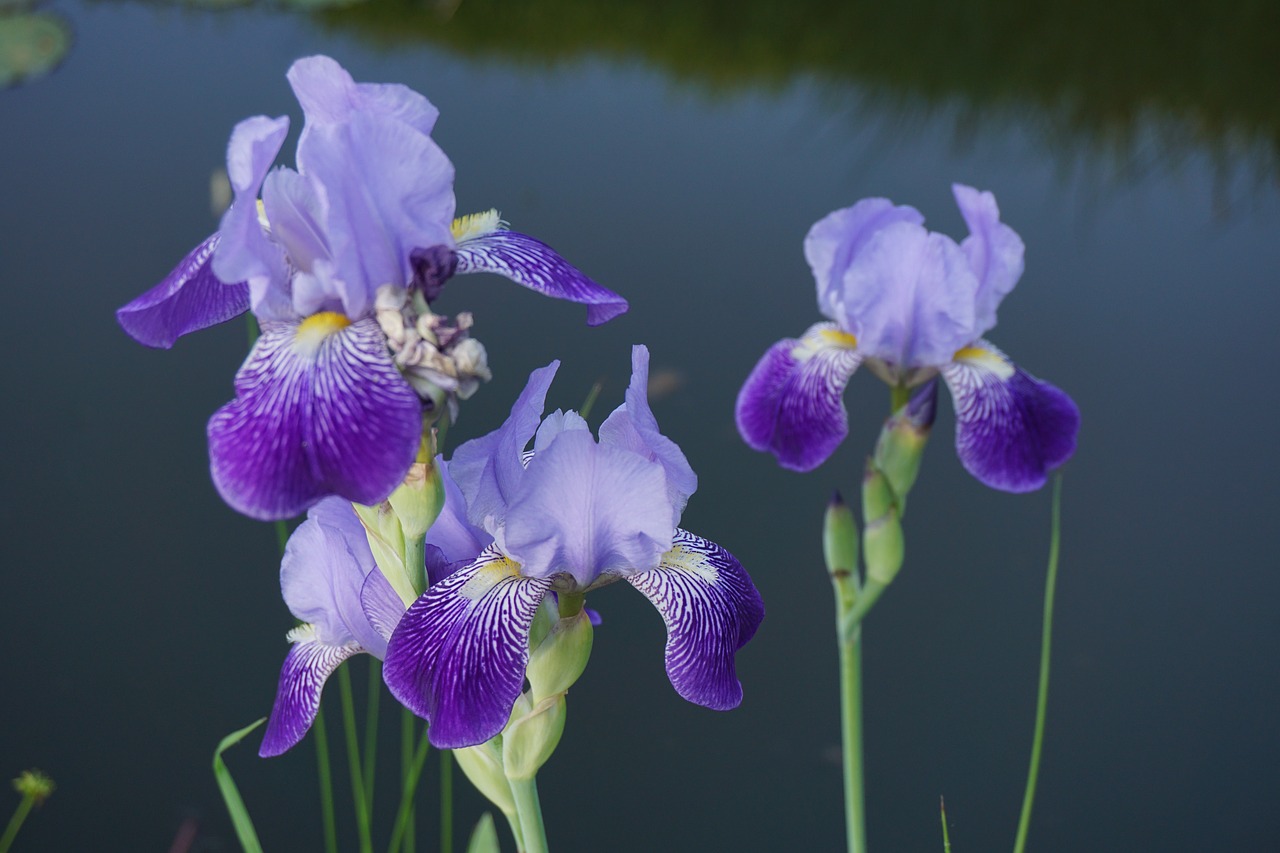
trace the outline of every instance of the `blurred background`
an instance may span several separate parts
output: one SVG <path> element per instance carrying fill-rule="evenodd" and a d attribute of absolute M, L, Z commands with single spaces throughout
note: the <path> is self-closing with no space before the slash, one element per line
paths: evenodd
<path fill-rule="evenodd" d="M 769 615 L 738 661 L 746 700 L 724 715 L 679 700 L 662 671 L 663 625 L 646 600 L 619 584 L 589 598 L 604 617 L 588 672 L 573 690 L 565 739 L 539 779 L 551 847 L 565 851 L 839 850 L 843 842 L 834 612 L 820 551 L 820 514 L 833 487 L 852 495 L 889 400 L 869 373 L 850 383 L 851 440 L 809 475 L 787 473 L 737 439 L 731 410 L 739 386 L 765 347 L 819 319 L 801 239 L 825 213 L 874 194 L 919 207 L 933 228 L 962 238 L 951 182 L 989 189 L 1027 245 L 1026 272 L 989 337 L 1025 368 L 1071 392 L 1084 414 L 1079 450 L 1064 472 L 1063 544 L 1047 737 L 1030 847 L 1035 851 L 1274 850 L 1280 774 L 1278 573 L 1273 541 L 1280 196 L 1280 6 L 1260 0 L 1022 2 L 681 0 L 281 3 L 0 2 L 0 18 L 0 282 L 5 296 L 0 473 L 4 538 L 0 617 L 0 778 L 36 765 L 59 783 L 53 798 L 29 819 L 14 850 L 166 850 L 184 825 L 196 852 L 238 849 L 208 765 L 218 739 L 268 712 L 292 619 L 280 600 L 275 530 L 225 508 L 209 484 L 203 423 L 226 399 L 248 343 L 237 320 L 155 352 L 136 345 L 115 326 L 113 310 L 153 284 L 215 227 L 226 138 L 242 117 L 300 113 L 283 76 L 293 58 L 326 52 L 362 81 L 407 83 L 441 108 L 435 137 L 456 164 L 459 213 L 498 207 L 514 228 L 542 238 L 633 306 L 620 321 L 589 330 L 580 307 L 543 299 L 494 277 L 468 276 L 449 285 L 442 308 L 473 311 L 496 377 L 464 407 L 451 444 L 496 428 L 533 367 L 564 359 L 549 403 L 575 408 L 596 379 L 605 382 L 596 420 L 622 400 L 632 342 L 652 349 L 656 415 L 701 476 L 683 525 L 732 549 L 756 579 Z M 944 403 L 906 521 L 907 565 L 864 627 L 869 845 L 877 851 L 941 851 L 938 798 L 945 795 L 953 850 L 986 852 L 1012 846 L 1031 740 L 1050 503 L 1048 491 L 1015 497 L 982 488 L 954 459 L 950 406 Z M 320 849 L 314 754 L 309 742 L 280 759 L 258 760 L 256 735 L 227 757 L 268 851 Z M 456 819 L 462 837 L 486 805 L 459 774 Z M 418 816 L 423 837 L 434 837 L 437 784 L 429 770 Z M 387 827 L 395 787 L 390 748 L 381 763 L 379 822 Z M 18 800 L 2 789 L 0 820 Z M 340 788 L 340 831 L 352 830 Z M 384 701 L 386 735 L 399 719 Z"/>

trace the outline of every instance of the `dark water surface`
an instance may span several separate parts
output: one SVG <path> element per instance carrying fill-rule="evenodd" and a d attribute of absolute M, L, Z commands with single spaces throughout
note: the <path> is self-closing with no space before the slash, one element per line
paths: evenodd
<path fill-rule="evenodd" d="M 1272 528 L 1280 466 L 1274 445 L 1280 215 L 1274 13 L 1250 2 L 1179 25 L 1150 23 L 1168 10 L 1082 6 L 1076 28 L 1021 5 L 903 4 L 895 14 L 762 5 L 529 4 L 463 3 L 451 21 L 429 7 L 391 4 L 326 13 L 105 3 L 49 5 L 76 35 L 61 68 L 0 95 L 0 279 L 6 295 L 3 389 L 4 584 L 0 599 L 0 777 L 37 765 L 57 779 L 58 793 L 26 826 L 15 850 L 165 850 L 185 817 L 200 820 L 199 851 L 236 849 L 208 764 L 218 738 L 268 712 L 291 618 L 279 598 L 274 530 L 227 510 L 209 485 L 203 422 L 226 399 L 247 344 L 242 321 L 188 338 L 167 354 L 138 347 L 114 325 L 113 310 L 153 283 L 216 225 L 208 190 L 234 122 L 253 113 L 300 115 L 282 75 L 296 56 L 327 52 L 364 80 L 408 83 L 441 108 L 436 138 L 456 164 L 460 213 L 497 206 L 516 229 L 540 236 L 633 305 L 620 322 L 588 330 L 579 307 L 546 301 L 497 279 L 469 277 L 449 289 L 444 308 L 474 311 L 496 376 L 466 407 L 451 442 L 496 428 L 532 367 L 564 359 L 550 404 L 575 407 L 595 379 L 606 380 L 600 415 L 622 399 L 632 342 L 646 342 L 671 389 L 654 410 L 701 477 L 683 524 L 733 550 L 756 578 L 769 612 L 759 635 L 738 658 L 747 697 L 739 710 L 721 715 L 680 701 L 662 672 L 663 625 L 645 600 L 618 584 L 590 597 L 605 618 L 588 672 L 573 690 L 567 734 L 539 780 L 552 848 L 562 851 L 840 850 L 843 841 L 832 607 L 818 540 L 820 513 L 833 486 L 853 493 L 888 397 L 869 374 L 851 383 L 852 439 L 815 474 L 787 474 L 737 440 L 731 412 L 738 386 L 765 347 L 818 319 L 800 242 L 811 222 L 866 195 L 917 205 L 936 229 L 962 236 L 950 182 L 990 189 L 1027 245 L 1027 271 L 990 337 L 1024 367 L 1073 393 L 1085 416 L 1078 454 L 1065 471 L 1064 534 L 1049 726 L 1031 849 L 1041 851 L 1273 851 L 1280 776 L 1279 577 Z M 951 452 L 951 413 L 944 407 L 907 520 L 908 564 L 866 625 L 867 786 L 873 851 L 941 851 L 936 801 L 945 794 L 957 853 L 1010 848 L 1031 740 L 1049 494 L 999 495 L 967 477 Z M 309 746 L 264 762 L 243 746 L 229 760 L 269 852 L 320 848 L 313 754 Z M 459 775 L 458 823 L 469 827 L 484 805 Z M 428 779 L 419 825 L 434 833 L 435 780 Z M 378 784 L 386 808 L 395 788 L 390 774 Z"/>

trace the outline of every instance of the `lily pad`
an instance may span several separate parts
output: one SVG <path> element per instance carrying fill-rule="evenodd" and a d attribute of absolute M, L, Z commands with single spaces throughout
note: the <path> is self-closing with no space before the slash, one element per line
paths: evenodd
<path fill-rule="evenodd" d="M 12 86 L 22 81 L 38 79 L 52 72 L 66 56 L 72 44 L 72 33 L 69 25 L 59 16 L 49 13 L 23 14 L 0 16 L 0 88 Z"/>

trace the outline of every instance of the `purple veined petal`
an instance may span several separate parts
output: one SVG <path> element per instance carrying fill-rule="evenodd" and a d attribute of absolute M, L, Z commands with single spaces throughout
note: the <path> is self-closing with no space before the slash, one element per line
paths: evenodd
<path fill-rule="evenodd" d="M 223 322 L 247 311 L 249 307 L 248 285 L 243 282 L 225 284 L 213 273 L 211 259 L 217 248 L 220 238 L 216 233 L 204 241 L 191 252 L 158 284 L 117 311 L 117 321 L 133 339 L 149 347 L 169 349 L 180 336 Z"/>
<path fill-rule="evenodd" d="M 364 649 L 379 659 L 385 658 L 386 644 L 406 610 L 404 603 L 381 570 L 376 568 L 366 576 L 360 591 L 360 601 L 366 621 L 374 630 L 381 641 L 378 645 L 366 645 Z"/>
<path fill-rule="evenodd" d="M 754 449 L 772 453 L 782 467 L 798 471 L 808 471 L 825 462 L 848 433 L 847 414 L 841 397 L 849 379 L 862 360 L 852 337 L 839 331 L 835 324 L 821 323 L 810 328 L 801 339 L 783 339 L 770 348 L 752 371 L 738 395 L 735 412 L 738 429 L 745 442 Z"/>
<path fill-rule="evenodd" d="M 296 60 L 287 73 L 287 77 L 303 109 L 307 121 L 314 124 L 338 123 L 348 119 L 354 110 L 360 110 L 404 122 L 423 134 L 430 134 L 438 117 L 438 110 L 423 96 L 400 84 L 378 84 L 356 83 L 345 69 L 330 57 L 317 55 Z"/>
<path fill-rule="evenodd" d="M 632 374 L 623 405 L 610 414 L 600 427 L 601 444 L 613 444 L 641 454 L 660 463 L 666 474 L 669 494 L 674 511 L 672 526 L 676 526 L 689 497 L 697 490 L 697 477 L 677 444 L 662 434 L 647 400 L 649 369 L 649 353 L 644 345 L 634 345 L 632 351 Z"/>
<path fill-rule="evenodd" d="M 301 741 L 314 721 L 319 709 L 324 682 L 340 664 L 362 650 L 355 644 L 336 646 L 326 645 L 318 640 L 309 626 L 304 625 L 290 633 L 290 639 L 294 640 L 282 667 L 276 696 L 259 752 L 260 757 L 271 757 L 281 755 Z"/>
<path fill-rule="evenodd" d="M 1018 234 L 999 220 L 999 209 L 992 193 L 979 191 L 971 187 L 954 184 L 953 194 L 971 233 L 960 245 L 978 281 L 975 303 L 974 336 L 980 336 L 996 326 L 996 310 L 1002 300 L 1016 285 L 1024 269 L 1024 244 Z"/>
<path fill-rule="evenodd" d="M 318 314 L 302 324 L 268 323 L 236 378 L 236 399 L 216 412 L 208 424 L 211 470 L 216 488 L 230 506 L 251 517 L 268 520 L 292 517 L 331 493 L 365 505 L 377 504 L 401 483 L 418 450 L 421 426 L 421 402 L 390 360 L 378 323 L 369 318 L 344 327 L 345 317 Z"/>
<path fill-rule="evenodd" d="M 457 263 L 456 273 L 492 272 L 544 295 L 587 305 L 587 321 L 590 326 L 600 325 L 626 312 L 629 306 L 625 299 L 593 281 L 548 246 L 535 238 L 496 226 L 495 230 L 464 237 L 456 246 Z"/>
<path fill-rule="evenodd" d="M 465 443 L 458 447 L 449 463 L 449 471 L 464 497 L 469 520 L 476 526 L 486 527 L 486 519 L 499 524 L 505 517 L 506 509 L 525 470 L 521 462 L 521 454 L 538 429 L 545 404 L 545 396 L 559 366 L 558 359 L 545 367 L 534 370 L 506 420 L 498 430 Z"/>
<path fill-rule="evenodd" d="M 562 573 L 569 573 L 584 591 L 603 575 L 625 575 L 655 567 L 672 542 L 672 509 L 662 466 L 646 457 L 614 446 L 597 444 L 588 430 L 563 431 L 532 459 L 508 507 L 502 541 L 506 553 L 519 564 L 525 576 L 547 578 Z"/>
<path fill-rule="evenodd" d="M 983 484 L 1008 492 L 1028 492 L 1043 486 L 1048 472 L 1066 462 L 1074 452 L 1081 414 L 1072 399 L 1057 387 L 1033 377 L 1013 364 L 1005 354 L 983 339 L 957 353 L 954 363 L 942 369 L 942 375 L 952 394 L 956 415 L 956 449 L 963 466 Z"/>
<path fill-rule="evenodd" d="M 627 580 L 652 601 L 667 625 L 666 670 L 673 686 L 684 699 L 717 710 L 728 710 L 740 704 L 743 690 L 736 674 L 735 653 L 750 640 L 764 617 L 764 605 L 751 579 L 734 556 L 720 546 L 683 530 L 677 530 L 674 544 L 657 568 L 630 576 Z"/>
<path fill-rule="evenodd" d="M 460 748 L 485 742 L 502 731 L 523 686 L 530 626 L 551 581 L 519 576 L 516 566 L 495 548 L 488 548 L 473 564 L 433 586 L 409 608 L 390 639 L 382 677 L 393 695 L 406 707 L 430 722 L 428 733 L 431 744 L 439 748 Z"/>
<path fill-rule="evenodd" d="M 414 276 L 411 255 L 415 249 L 450 243 L 455 200 L 453 192 L 454 166 L 434 141 L 405 123 L 356 111 L 342 124 L 310 125 L 298 144 L 298 170 L 322 186 L 328 206 L 326 233 L 335 269 L 334 280 L 341 284 L 345 314 L 356 319 L 371 312 L 377 288 L 387 284 L 406 286 Z"/>
<path fill-rule="evenodd" d="M 269 169 L 279 151 L 289 127 L 288 117 L 272 118 L 257 116 L 240 122 L 234 129 L 228 146 L 227 167 L 234 194 L 233 203 L 223 216 L 219 228 L 220 242 L 213 258 L 213 271 L 221 281 L 248 283 L 252 308 L 260 320 L 285 320 L 295 318 L 288 293 L 289 269 L 283 250 L 265 234 L 259 219 L 258 194 Z"/>
<path fill-rule="evenodd" d="M 851 327 L 844 306 L 844 274 L 872 236 L 892 223 L 905 222 L 922 227 L 925 220 L 918 210 L 909 206 L 896 206 L 887 198 L 868 198 L 860 201 L 853 206 L 832 212 L 812 226 L 804 241 L 804 252 L 816 282 L 819 308 L 823 315 L 847 328 Z"/>
<path fill-rule="evenodd" d="M 381 658 L 386 640 L 369 624 L 362 598 L 367 576 L 378 571 L 363 528 L 350 503 L 340 498 L 330 497 L 319 502 L 290 536 L 281 563 L 281 587 L 283 598 L 291 613 L 301 621 L 312 625 L 317 641 L 328 646 L 341 646 L 353 643 Z"/>

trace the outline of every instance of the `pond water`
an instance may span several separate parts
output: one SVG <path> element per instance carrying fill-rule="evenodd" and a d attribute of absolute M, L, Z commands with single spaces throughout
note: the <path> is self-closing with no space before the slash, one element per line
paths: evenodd
<path fill-rule="evenodd" d="M 199 826 L 192 850 L 236 849 L 208 764 L 218 739 L 268 712 L 291 618 L 279 597 L 275 531 L 226 508 L 209 485 L 204 422 L 227 399 L 247 342 L 240 320 L 183 340 L 169 353 L 139 348 L 115 326 L 113 310 L 152 284 L 217 225 L 210 192 L 233 123 L 253 113 L 299 115 L 283 73 L 299 55 L 329 53 L 361 80 L 407 83 L 441 108 L 435 137 L 456 165 L 459 212 L 498 207 L 515 228 L 545 240 L 633 306 L 617 323 L 589 330 L 578 307 L 544 300 L 496 278 L 470 277 L 445 293 L 446 310 L 473 310 L 496 376 L 464 409 L 451 442 L 496 428 L 533 367 L 564 360 L 549 404 L 575 407 L 595 380 L 605 381 L 598 414 L 621 401 L 632 343 L 645 342 L 664 381 L 654 412 L 701 477 L 683 524 L 733 550 L 752 574 L 769 609 L 760 633 L 738 657 L 745 702 L 722 715 L 680 701 L 662 672 L 663 625 L 642 598 L 612 586 L 589 599 L 604 616 L 589 669 L 572 693 L 567 734 L 539 780 L 553 850 L 837 850 L 842 844 L 836 654 L 818 524 L 832 488 L 854 493 L 888 398 L 869 374 L 850 383 L 851 440 L 814 474 L 787 473 L 737 440 L 732 413 L 737 388 L 766 346 L 818 319 L 800 242 L 812 221 L 865 195 L 918 206 L 934 228 L 962 237 L 951 182 L 989 189 L 1027 245 L 1027 270 L 990 337 L 1027 369 L 1071 392 L 1084 414 L 1078 453 L 1065 470 L 1062 559 L 1047 740 L 1030 847 L 1039 851 L 1274 850 L 1271 802 L 1280 786 L 1278 569 L 1270 533 L 1280 466 L 1274 447 L 1276 318 L 1280 309 L 1280 99 L 1275 88 L 1280 29 L 1268 4 L 1191 7 L 1176 21 L 1154 3 L 1074 3 L 1070 19 L 1020 3 L 791 4 L 539 2 L 522 7 L 466 0 L 454 8 L 413 3 L 225 8 L 105 2 L 0 9 L 0 27 L 37 13 L 71 36 L 60 65 L 27 54 L 27 78 L 0 93 L 0 279 L 6 291 L 3 436 L 4 590 L 0 597 L 0 776 L 37 765 L 58 781 L 55 797 L 27 821 L 16 850 L 165 850 L 188 818 Z M 865 626 L 868 807 L 872 850 L 941 850 L 937 798 L 945 795 L 955 850 L 999 850 L 1013 841 L 1031 736 L 1049 511 L 1049 491 L 1015 497 L 981 487 L 955 461 L 950 407 L 944 405 L 907 520 L 907 565 Z M 246 745 L 228 756 L 267 850 L 319 850 L 321 833 L 311 748 L 260 761 Z M 468 827 L 485 805 L 458 776 L 457 822 Z M 436 783 L 428 778 L 419 823 L 433 833 Z M 395 768 L 386 760 L 379 792 L 389 810 Z"/>

